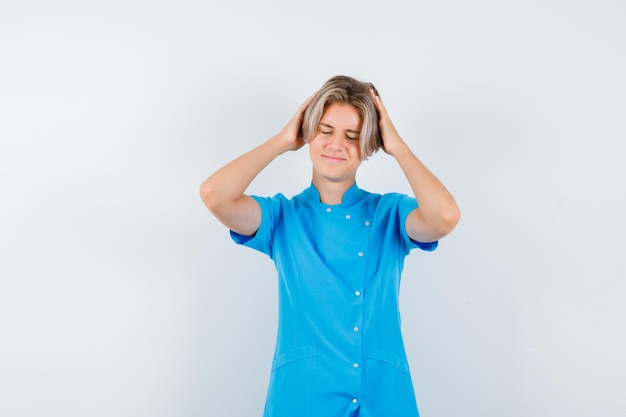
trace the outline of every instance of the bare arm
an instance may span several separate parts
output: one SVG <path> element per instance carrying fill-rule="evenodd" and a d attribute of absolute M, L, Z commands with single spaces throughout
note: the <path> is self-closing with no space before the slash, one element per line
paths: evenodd
<path fill-rule="evenodd" d="M 452 231 L 460 219 L 460 211 L 453 197 L 445 187 L 413 153 L 397 132 L 389 117 L 386 109 L 379 98 L 372 92 L 379 114 L 379 122 L 383 139 L 385 152 L 392 156 L 396 159 L 405 175 L 420 206 L 409 214 L 405 225 L 407 233 L 411 239 L 421 242 L 432 242 L 440 239 Z"/>
<path fill-rule="evenodd" d="M 200 185 L 200 193 L 202 200 L 215 217 L 228 228 L 239 234 L 251 236 L 258 230 L 261 222 L 261 211 L 257 202 L 244 193 L 247 188 L 257 175 L 271 162 L 278 156 L 287 151 L 300 149 L 304 144 L 298 134 L 304 112 L 314 96 L 312 96 L 301 105 L 297 112 L 281 132 L 264 143 L 232 161 L 215 172 Z"/>

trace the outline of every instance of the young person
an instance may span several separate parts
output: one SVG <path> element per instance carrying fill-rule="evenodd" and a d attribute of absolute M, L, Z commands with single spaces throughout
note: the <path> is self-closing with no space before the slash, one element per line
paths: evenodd
<path fill-rule="evenodd" d="M 411 249 L 434 250 L 440 239 L 452 231 L 459 219 L 460 212 L 452 196 L 440 181 L 420 162 L 397 132 L 374 86 L 345 76 L 336 76 L 327 81 L 318 92 L 304 102 L 282 131 L 264 143 L 222 167 L 201 184 L 200 194 L 206 206 L 231 232 L 234 241 L 267 254 L 275 263 L 279 280 L 279 325 L 264 417 L 418 417 L 418 411 L 400 328 L 399 285 L 405 257 Z M 312 164 L 312 180 L 309 188 L 290 199 L 279 193 L 273 197 L 251 196 L 244 194 L 251 182 L 273 159 L 286 152 L 300 149 L 307 143 Z M 413 196 L 396 193 L 376 194 L 361 190 L 356 184 L 356 175 L 361 162 L 381 148 L 396 159 L 411 187 Z"/>

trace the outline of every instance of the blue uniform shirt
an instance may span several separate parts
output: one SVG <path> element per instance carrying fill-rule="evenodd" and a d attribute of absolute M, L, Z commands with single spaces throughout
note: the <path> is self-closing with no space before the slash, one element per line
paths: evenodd
<path fill-rule="evenodd" d="M 344 193 L 341 205 L 323 204 L 314 185 L 291 199 L 279 194 L 271 198 L 253 197 L 262 208 L 261 226 L 252 238 L 230 232 L 234 241 L 265 253 L 274 261 L 279 277 L 279 318 L 277 342 L 265 407 L 264 417 L 418 417 L 418 412 L 400 327 L 399 300 L 400 279 L 405 257 L 413 247 L 434 251 L 438 242 L 422 243 L 411 241 L 404 227 L 408 214 L 418 205 L 414 198 L 395 193 L 380 195 L 361 190 L 355 184 Z"/>

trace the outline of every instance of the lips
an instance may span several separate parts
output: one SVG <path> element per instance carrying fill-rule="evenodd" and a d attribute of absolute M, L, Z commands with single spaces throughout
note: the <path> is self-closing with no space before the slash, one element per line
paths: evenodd
<path fill-rule="evenodd" d="M 322 155 L 322 157 L 326 159 L 326 160 L 338 162 L 344 161 L 345 159 L 339 156 L 329 155 Z"/>

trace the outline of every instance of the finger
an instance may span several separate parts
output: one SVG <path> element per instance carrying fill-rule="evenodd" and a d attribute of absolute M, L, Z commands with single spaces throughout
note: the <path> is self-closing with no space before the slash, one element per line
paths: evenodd
<path fill-rule="evenodd" d="M 303 120 L 305 111 L 317 95 L 317 91 L 301 104 L 297 111 L 292 118 L 291 121 L 299 127 Z"/>
<path fill-rule="evenodd" d="M 295 114 L 293 116 L 290 121 L 292 123 L 297 124 L 299 125 L 302 121 L 304 117 L 304 114 L 307 108 L 313 100 L 317 94 L 317 92 L 315 92 L 315 93 L 302 103 Z"/>
<path fill-rule="evenodd" d="M 317 95 L 317 91 L 314 93 L 303 103 L 302 104 L 299 109 L 299 112 L 304 112 L 306 109 L 311 103 Z"/>
<path fill-rule="evenodd" d="M 302 103 L 295 115 L 291 118 L 290 124 L 296 131 L 296 139 L 301 140 L 303 135 L 302 126 L 305 112 L 308 107 L 317 95 L 318 91 L 314 92 L 309 98 Z"/>
<path fill-rule="evenodd" d="M 387 114 L 386 108 L 385 107 L 382 102 L 382 101 L 379 96 L 377 96 L 373 89 L 370 89 L 369 91 L 372 98 L 377 109 L 381 115 L 382 116 Z"/>

